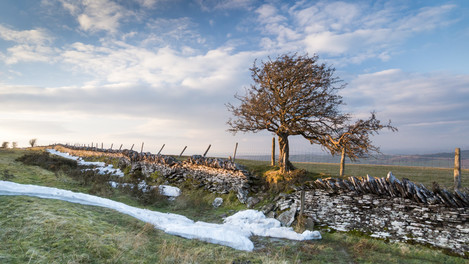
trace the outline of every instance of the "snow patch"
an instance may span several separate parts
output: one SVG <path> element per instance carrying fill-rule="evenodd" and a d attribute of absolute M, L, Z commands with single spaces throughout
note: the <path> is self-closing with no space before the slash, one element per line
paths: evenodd
<path fill-rule="evenodd" d="M 54 155 L 73 160 L 76 160 L 79 165 L 90 166 L 94 166 L 98 167 L 96 169 L 99 174 L 110 174 L 115 175 L 120 177 L 124 177 L 124 173 L 119 169 L 115 169 L 111 164 L 107 165 L 103 162 L 91 162 L 85 161 L 80 157 L 73 156 L 68 153 L 66 153 L 60 152 L 54 149 L 46 149 L 46 151 Z"/>
<path fill-rule="evenodd" d="M 238 228 L 244 231 L 252 233 L 253 235 L 269 237 L 282 238 L 286 238 L 292 240 L 302 240 L 321 239 L 321 234 L 317 231 L 312 231 L 306 230 L 301 234 L 297 233 L 290 227 L 282 227 L 281 222 L 276 219 L 272 218 L 267 218 L 262 212 L 255 210 L 245 210 L 237 213 L 225 219 L 224 224 L 229 226 L 233 226 Z"/>
<path fill-rule="evenodd" d="M 7 181 L 0 181 L 0 195 L 20 195 L 33 196 L 43 198 L 63 200 L 69 202 L 103 207 L 112 209 L 151 224 L 167 233 L 191 239 L 196 239 L 216 244 L 228 246 L 239 250 L 252 251 L 254 247 L 252 241 L 248 238 L 252 235 L 266 236 L 291 239 L 295 240 L 320 239 L 322 235 L 317 231 L 306 231 L 301 234 L 294 232 L 292 228 L 282 227 L 278 220 L 265 217 L 264 213 L 254 210 L 247 210 L 239 212 L 225 219 L 224 224 L 215 224 L 203 222 L 196 222 L 184 216 L 175 214 L 158 212 L 134 207 L 115 201 L 87 194 L 74 192 L 55 188 L 32 185 L 19 184 Z"/>

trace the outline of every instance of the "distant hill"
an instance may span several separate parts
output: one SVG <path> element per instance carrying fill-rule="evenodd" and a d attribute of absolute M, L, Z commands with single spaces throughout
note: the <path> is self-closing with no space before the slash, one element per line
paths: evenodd
<path fill-rule="evenodd" d="M 455 154 L 456 153 L 453 152 L 449 153 L 445 153 L 427 154 L 421 155 L 419 156 L 427 157 L 444 158 L 454 158 Z M 461 150 L 461 157 L 469 158 L 469 150 Z"/>

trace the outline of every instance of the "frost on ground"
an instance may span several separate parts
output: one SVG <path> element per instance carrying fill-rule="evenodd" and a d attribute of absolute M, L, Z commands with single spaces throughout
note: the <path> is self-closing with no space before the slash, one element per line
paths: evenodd
<path fill-rule="evenodd" d="M 228 246 L 239 250 L 252 251 L 254 247 L 253 242 L 248 238 L 252 235 L 275 237 L 296 240 L 322 239 L 319 231 L 306 231 L 301 234 L 294 232 L 292 228 L 282 227 L 279 221 L 271 218 L 266 218 L 263 213 L 255 210 L 249 210 L 241 211 L 232 216 L 226 218 L 223 224 L 215 224 L 203 222 L 196 222 L 184 216 L 175 214 L 158 212 L 134 207 L 108 199 L 82 193 L 76 193 L 71 191 L 48 187 L 20 184 L 7 181 L 0 181 L 0 195 L 20 195 L 33 196 L 42 198 L 55 199 L 76 203 L 103 207 L 112 209 L 151 224 L 167 233 L 191 239 L 196 239 L 216 244 Z"/>
<path fill-rule="evenodd" d="M 46 151 L 54 155 L 61 156 L 61 157 L 77 161 L 79 165 L 90 166 L 97 166 L 96 170 L 101 174 L 110 174 L 115 175 L 120 177 L 124 177 L 124 173 L 119 169 L 115 169 L 112 165 L 107 165 L 103 162 L 91 162 L 85 161 L 80 157 L 73 156 L 68 153 L 66 153 L 60 152 L 54 149 L 46 149 Z"/>

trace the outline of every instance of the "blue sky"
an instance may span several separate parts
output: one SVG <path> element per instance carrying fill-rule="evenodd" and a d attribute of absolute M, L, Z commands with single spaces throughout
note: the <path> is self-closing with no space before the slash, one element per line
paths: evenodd
<path fill-rule="evenodd" d="M 146 150 L 154 152 L 164 143 L 167 153 L 177 153 L 187 144 L 189 153 L 202 153 L 210 143 L 212 153 L 231 153 L 235 142 L 240 142 L 240 152 L 253 153 L 268 152 L 271 137 L 269 133 L 233 135 L 226 132 L 229 115 L 224 104 L 230 102 L 236 104 L 234 94 L 243 92 L 251 83 L 249 69 L 255 60 L 292 52 L 318 54 L 321 60 L 335 67 L 337 75 L 349 85 L 341 92 L 347 104 L 343 110 L 365 118 L 373 109 L 382 121 L 390 119 L 399 129 L 398 133 L 383 132 L 373 140 L 384 152 L 417 153 L 437 151 L 451 151 L 456 147 L 469 148 L 466 134 L 469 129 L 469 15 L 469 1 L 314 1 L 196 0 L 192 1 L 172 0 L 13 0 L 0 1 L 0 141 L 15 141 L 25 147 L 30 138 L 37 138 L 40 144 L 67 142 L 89 144 L 93 142 L 128 146 L 145 142 Z M 292 150 L 308 151 L 311 147 L 301 138 L 292 138 Z"/>

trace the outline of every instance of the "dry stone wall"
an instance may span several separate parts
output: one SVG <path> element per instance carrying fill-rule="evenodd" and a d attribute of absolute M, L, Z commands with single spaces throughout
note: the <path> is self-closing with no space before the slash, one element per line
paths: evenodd
<path fill-rule="evenodd" d="M 466 192 L 450 192 L 434 186 L 434 190 L 429 190 L 421 185 L 417 185 L 407 180 L 399 181 L 390 173 L 387 178 L 376 179 L 369 176 L 361 180 L 353 177 L 348 180 L 334 179 L 319 180 L 305 185 L 304 206 L 304 215 L 312 219 L 316 223 L 341 231 L 347 231 L 354 230 L 363 232 L 375 237 L 397 241 L 411 241 L 442 248 L 464 256 L 469 257 L 469 217 L 468 196 Z M 293 212 L 298 212 L 301 205 L 301 191 L 298 190 L 292 194 L 279 196 L 275 206 L 269 208 L 273 215 L 275 211 L 282 212 L 277 218 L 283 218 Z"/>
<path fill-rule="evenodd" d="M 126 167 L 131 165 L 131 171 L 141 170 L 144 175 L 149 177 L 155 173 L 169 183 L 181 183 L 188 181 L 199 187 L 212 192 L 225 194 L 231 192 L 235 192 L 238 198 L 242 203 L 246 203 L 249 192 L 257 192 L 258 190 L 254 182 L 258 180 L 247 171 L 233 162 L 217 158 L 206 158 L 196 155 L 184 161 L 179 161 L 171 156 L 159 155 L 148 153 L 141 153 L 131 150 L 126 149 L 121 151 L 117 150 L 70 146 L 66 145 L 58 145 L 54 147 L 60 151 L 65 151 L 77 156 L 89 155 L 100 156 L 110 156 L 119 158 L 119 166 Z"/>

